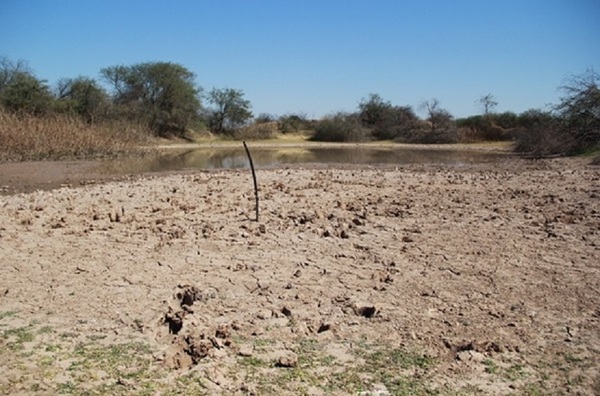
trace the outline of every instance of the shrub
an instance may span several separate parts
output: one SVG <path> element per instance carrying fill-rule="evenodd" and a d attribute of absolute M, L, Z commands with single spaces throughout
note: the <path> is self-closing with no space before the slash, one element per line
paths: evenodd
<path fill-rule="evenodd" d="M 543 157 L 558 154 L 565 154 L 572 144 L 571 140 L 564 132 L 561 127 L 560 120 L 550 113 L 537 110 L 530 110 L 519 115 L 519 121 L 520 127 L 516 130 L 514 151 L 534 157 Z"/>
<path fill-rule="evenodd" d="M 365 127 L 371 129 L 374 138 L 383 140 L 394 139 L 405 135 L 415 128 L 418 118 L 410 106 L 393 106 L 390 102 L 384 101 L 378 94 L 371 94 L 368 99 L 363 99 L 359 104 L 359 116 L 361 124 Z"/>
<path fill-rule="evenodd" d="M 430 144 L 441 144 L 456 143 L 458 140 L 458 131 L 451 120 L 447 121 L 449 122 L 437 123 L 434 129 L 430 121 L 421 121 L 415 125 L 412 129 L 404 131 L 404 133 L 398 136 L 396 140 L 405 143 Z"/>
<path fill-rule="evenodd" d="M 289 114 L 290 115 L 285 115 L 279 118 L 279 130 L 283 133 L 296 133 L 300 132 L 304 130 L 308 130 L 313 129 L 313 123 L 306 119 L 305 115 Z"/>
<path fill-rule="evenodd" d="M 521 114 L 518 118 L 519 128 L 516 139 L 515 150 L 521 153 L 526 153 L 533 156 L 570 155 L 593 151 L 600 148 L 600 89 L 598 85 L 600 75 L 591 69 L 582 75 L 572 77 L 566 86 L 561 87 L 566 94 L 561 100 L 560 104 L 554 107 L 554 114 L 533 110 Z"/>
<path fill-rule="evenodd" d="M 339 142 L 360 142 L 369 140 L 370 135 L 368 130 L 361 126 L 357 116 L 353 114 L 338 113 L 336 114 L 325 118 L 319 121 L 315 126 L 315 131 L 312 140 L 318 141 Z"/>
<path fill-rule="evenodd" d="M 569 136 L 571 140 L 570 154 L 576 154 L 600 148 L 600 74 L 592 70 L 588 70 L 584 74 L 571 77 L 567 85 L 560 88 L 567 94 L 561 99 L 561 103 L 555 109 L 561 119 L 563 133 Z"/>
<path fill-rule="evenodd" d="M 456 120 L 456 125 L 459 129 L 459 136 L 458 140 L 463 141 L 504 141 L 513 139 L 515 130 L 518 124 L 517 115 L 509 112 L 498 114 L 478 115 Z"/>

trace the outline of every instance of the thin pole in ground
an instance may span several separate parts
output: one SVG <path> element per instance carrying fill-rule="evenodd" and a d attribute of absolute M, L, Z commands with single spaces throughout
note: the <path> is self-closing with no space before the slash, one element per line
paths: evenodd
<path fill-rule="evenodd" d="M 259 220 L 259 202 L 258 187 L 256 175 L 254 166 L 252 158 L 249 150 L 245 141 L 243 141 L 243 144 L 247 155 L 249 160 L 253 178 L 254 186 L 255 198 L 255 202 L 256 222 L 260 221 Z"/>

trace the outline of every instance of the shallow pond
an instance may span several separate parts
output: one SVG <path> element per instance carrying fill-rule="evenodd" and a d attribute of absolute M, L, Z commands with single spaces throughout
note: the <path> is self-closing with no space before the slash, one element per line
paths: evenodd
<path fill-rule="evenodd" d="M 446 149 L 410 148 L 349 146 L 351 147 L 290 147 L 250 148 L 255 167 L 260 169 L 281 167 L 294 164 L 317 165 L 321 164 L 360 165 L 379 164 L 395 165 L 418 164 L 438 164 L 455 165 L 499 162 L 509 158 L 507 153 L 458 149 Z M 159 154 L 145 157 L 112 162 L 104 169 L 108 173 L 135 173 L 169 171 L 189 169 L 200 169 L 205 170 L 247 168 L 249 163 L 245 150 L 240 143 L 240 147 L 197 148 L 185 150 L 173 149 L 165 150 Z"/>
<path fill-rule="evenodd" d="M 137 156 L 131 158 L 112 161 L 44 161 L 0 164 L 0 195 L 54 188 L 64 185 L 76 185 L 94 181 L 106 180 L 127 175 L 133 175 L 151 172 L 190 170 L 206 170 L 248 168 L 249 164 L 244 148 L 240 142 L 239 146 L 191 148 L 179 149 L 171 148 L 153 152 L 141 157 Z M 336 145 L 311 147 L 301 146 L 253 147 L 249 146 L 256 168 L 263 169 L 291 166 L 383 165 L 434 164 L 445 165 L 490 164 L 502 162 L 512 156 L 507 152 L 496 151 L 494 152 L 462 147 L 419 147 Z"/>

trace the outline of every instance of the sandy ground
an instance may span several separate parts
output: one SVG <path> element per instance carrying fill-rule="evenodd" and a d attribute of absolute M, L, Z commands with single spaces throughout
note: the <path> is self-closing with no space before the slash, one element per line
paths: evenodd
<path fill-rule="evenodd" d="M 251 176 L 245 171 L 199 172 L 0 196 L 0 394 L 351 394 L 374 395 L 401 394 L 600 394 L 600 169 L 576 159 L 536 161 L 512 160 L 500 164 L 455 167 L 409 166 L 397 168 L 307 169 L 259 170 L 260 220 L 254 222 L 254 199 Z"/>

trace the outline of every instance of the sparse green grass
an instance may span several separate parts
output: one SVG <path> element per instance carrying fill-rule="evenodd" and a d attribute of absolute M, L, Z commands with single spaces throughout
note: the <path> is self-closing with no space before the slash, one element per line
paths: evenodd
<path fill-rule="evenodd" d="M 28 327 L 23 327 L 15 328 L 3 331 L 2 336 L 5 339 L 9 341 L 8 344 L 9 346 L 15 344 L 20 345 L 27 342 L 31 342 L 35 339 L 35 335 L 30 326 L 26 326 Z"/>
<path fill-rule="evenodd" d="M 383 387 L 391 395 L 436 395 L 449 396 L 486 394 L 486 388 L 470 384 L 440 385 L 436 378 L 437 360 L 417 350 L 372 343 L 366 338 L 333 346 L 318 338 L 300 338 L 289 344 L 273 338 L 233 337 L 236 345 L 252 345 L 254 351 L 251 356 L 240 356 L 218 368 L 234 384 L 246 383 L 259 394 L 312 394 L 316 389 L 325 394 L 357 394 Z M 30 393 L 117 395 L 175 395 L 180 394 L 199 395 L 212 394 L 214 385 L 205 376 L 202 361 L 197 369 L 176 371 L 169 370 L 154 359 L 155 350 L 149 344 L 133 339 L 111 344 L 100 334 L 94 336 L 61 333 L 42 323 L 32 322 L 28 326 L 11 328 L 0 332 L 5 348 L 0 349 L 0 358 L 9 374 L 0 380 L 0 394 L 9 393 L 11 389 L 20 389 Z M 537 365 L 525 365 L 519 359 L 506 361 L 502 356 L 489 357 L 481 363 L 491 382 L 514 385 L 514 395 L 537 396 L 550 393 L 558 384 L 578 391 L 588 380 L 581 371 L 589 362 L 577 356 L 564 354 L 552 361 Z M 272 353 L 284 348 L 298 355 L 298 363 L 292 367 L 278 367 Z M 557 371 L 561 372 L 560 376 L 548 377 Z M 208 358 L 208 367 L 215 363 Z"/>
<path fill-rule="evenodd" d="M 485 367 L 486 372 L 490 374 L 496 374 L 499 372 L 499 368 L 497 364 L 491 359 L 488 358 L 483 361 L 483 363 Z"/>
<path fill-rule="evenodd" d="M 391 395 L 432 395 L 440 394 L 427 384 L 426 372 L 435 365 L 434 359 L 422 354 L 397 348 L 393 349 L 383 345 L 372 345 L 365 342 L 357 343 L 355 348 L 348 347 L 349 353 L 354 354 L 357 358 L 355 363 L 339 363 L 335 356 L 328 354 L 325 348 L 326 344 L 318 339 L 306 338 L 297 341 L 293 346 L 287 347 L 299 356 L 297 365 L 289 368 L 276 367 L 275 362 L 263 359 L 259 352 L 275 346 L 272 341 L 254 340 L 256 356 L 238 358 L 238 362 L 243 371 L 242 377 L 247 381 L 257 383 L 259 394 L 285 393 L 300 394 L 310 394 L 310 388 L 321 389 L 324 393 L 338 392 L 353 394 L 371 389 L 372 384 L 384 384 Z M 419 370 L 424 374 L 415 379 L 410 372 Z"/>
<path fill-rule="evenodd" d="M 512 381 L 522 380 L 528 376 L 527 372 L 525 370 L 524 366 L 519 364 L 516 364 L 509 367 L 509 368 L 505 370 L 504 374 L 506 378 Z"/>
<path fill-rule="evenodd" d="M 399 349 L 385 350 L 387 349 L 380 349 L 373 352 L 364 352 L 359 355 L 373 366 L 379 368 L 383 368 L 391 366 L 404 369 L 417 368 L 425 369 L 431 366 L 434 362 L 432 358 L 417 353 L 409 352 Z"/>
<path fill-rule="evenodd" d="M 5 312 L 0 312 L 0 320 L 4 320 L 3 319 L 16 316 L 17 312 L 18 311 L 3 311 Z"/>
<path fill-rule="evenodd" d="M 51 326 L 44 326 L 38 330 L 37 333 L 40 334 L 48 334 L 53 332 L 53 330 Z"/>

